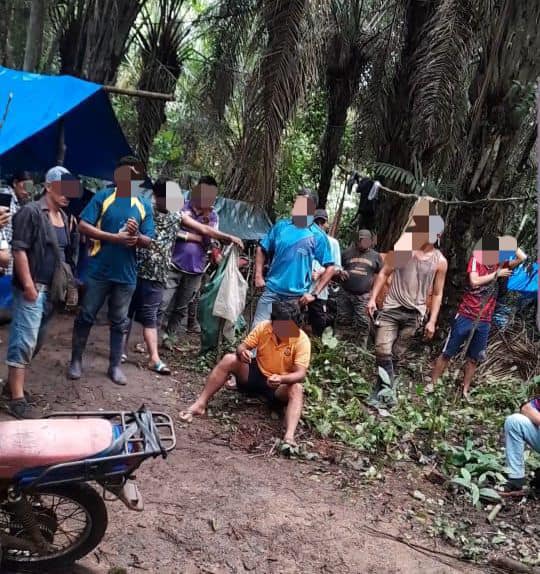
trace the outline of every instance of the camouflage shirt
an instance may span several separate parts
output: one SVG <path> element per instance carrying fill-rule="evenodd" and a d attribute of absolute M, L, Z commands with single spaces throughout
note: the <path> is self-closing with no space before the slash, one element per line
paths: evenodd
<path fill-rule="evenodd" d="M 158 282 L 165 284 L 170 269 L 172 250 L 179 230 L 181 225 L 182 215 L 180 212 L 172 213 L 169 212 L 163 213 L 154 208 L 155 237 L 147 249 L 137 249 L 138 271 L 138 277 L 149 280 Z"/>

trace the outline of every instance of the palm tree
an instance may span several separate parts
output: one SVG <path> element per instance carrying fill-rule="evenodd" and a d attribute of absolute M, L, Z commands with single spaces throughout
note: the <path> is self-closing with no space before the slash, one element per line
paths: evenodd
<path fill-rule="evenodd" d="M 173 92 L 182 71 L 184 61 L 192 48 L 187 41 L 192 27 L 186 23 L 187 7 L 188 2 L 184 0 L 159 0 L 153 11 L 148 7 L 143 8 L 140 25 L 136 34 L 140 48 L 141 62 L 141 72 L 138 83 L 137 89 L 167 93 Z M 151 147 L 155 137 L 166 120 L 165 102 L 161 100 L 139 98 L 137 102 L 138 124 L 138 155 L 144 163 L 148 162 Z"/>

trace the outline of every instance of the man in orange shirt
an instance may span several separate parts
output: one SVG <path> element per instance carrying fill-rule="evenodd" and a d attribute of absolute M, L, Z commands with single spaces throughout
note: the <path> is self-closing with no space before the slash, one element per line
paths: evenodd
<path fill-rule="evenodd" d="M 231 374 L 235 374 L 238 391 L 251 396 L 260 396 L 272 403 L 276 401 L 286 404 L 284 442 L 295 447 L 295 432 L 300 418 L 303 405 L 303 381 L 310 363 L 311 347 L 309 338 L 300 328 L 300 310 L 296 302 L 284 301 L 273 303 L 272 307 L 271 320 L 260 322 L 239 346 L 235 353 L 226 354 L 211 373 L 202 392 L 196 401 L 185 411 L 179 414 L 182 421 L 191 422 L 194 416 L 203 415 L 206 411 L 209 400 L 223 387 Z M 256 358 L 253 357 L 252 350 L 256 350 Z"/>

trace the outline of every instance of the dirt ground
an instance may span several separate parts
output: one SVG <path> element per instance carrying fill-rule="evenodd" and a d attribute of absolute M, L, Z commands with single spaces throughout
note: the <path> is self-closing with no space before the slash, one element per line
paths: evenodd
<path fill-rule="evenodd" d="M 274 438 L 280 435 L 280 421 L 270 418 L 264 408 L 233 396 L 218 398 L 211 416 L 188 425 L 176 422 L 177 448 L 167 460 L 156 460 L 145 463 L 138 472 L 138 483 L 145 500 L 145 512 L 131 513 L 119 502 L 108 503 L 109 525 L 106 537 L 98 549 L 72 571 L 79 574 L 105 574 L 112 567 L 122 567 L 127 572 L 213 574 L 246 572 L 287 574 L 302 573 L 452 574 L 484 571 L 450 558 L 420 551 L 365 529 L 372 528 L 384 533 L 412 537 L 417 544 L 452 554 L 456 552 L 431 539 L 424 539 L 419 528 L 405 517 L 407 507 L 414 503 L 406 489 L 400 490 L 400 475 L 384 483 L 363 488 L 347 488 L 336 466 L 293 460 L 271 454 Z M 85 357 L 85 376 L 78 382 L 66 381 L 65 368 L 69 356 L 72 317 L 61 316 L 54 319 L 45 347 L 33 363 L 28 376 L 28 389 L 40 396 L 40 406 L 46 410 L 137 409 L 143 402 L 153 409 L 168 412 L 176 419 L 179 411 L 193 399 L 204 379 L 193 372 L 181 371 L 168 378 L 151 374 L 140 366 L 142 355 L 132 354 L 125 368 L 130 383 L 124 388 L 115 386 L 106 378 L 108 329 L 104 326 L 96 326 Z M 4 325 L 0 330 L 2 353 L 6 350 L 7 329 Z M 231 406 L 236 409 L 234 423 L 228 414 Z M 135 331 L 130 346 L 139 340 Z"/>

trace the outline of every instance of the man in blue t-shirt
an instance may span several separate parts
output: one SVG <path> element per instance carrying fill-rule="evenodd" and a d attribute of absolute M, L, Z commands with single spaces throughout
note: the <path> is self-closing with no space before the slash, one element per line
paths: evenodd
<path fill-rule="evenodd" d="M 86 288 L 79 313 L 74 324 L 72 344 L 72 356 L 68 374 L 71 379 L 80 379 L 82 372 L 82 357 L 90 331 L 101 308 L 108 296 L 109 302 L 108 317 L 110 324 L 110 360 L 108 374 L 113 382 L 120 385 L 126 385 L 126 378 L 120 367 L 123 349 L 123 340 L 128 324 L 127 316 L 130 302 L 136 285 L 137 273 L 136 248 L 147 248 L 154 235 L 154 224 L 151 203 L 139 195 L 145 178 L 144 169 L 139 161 L 130 156 L 119 160 L 114 176 L 116 187 L 98 191 L 81 214 L 80 231 L 92 240 L 87 273 Z"/>
<path fill-rule="evenodd" d="M 289 300 L 297 300 L 301 306 L 307 306 L 315 300 L 330 281 L 334 273 L 333 260 L 329 243 L 325 234 L 314 222 L 315 202 L 307 190 L 297 196 L 292 212 L 292 219 L 278 221 L 261 241 L 257 249 L 255 268 L 255 286 L 264 290 L 258 302 L 252 328 L 263 321 L 270 319 L 272 303 Z M 312 269 L 314 260 L 318 261 L 326 270 L 312 286 Z M 266 278 L 263 277 L 263 269 L 266 261 L 270 261 Z"/>

